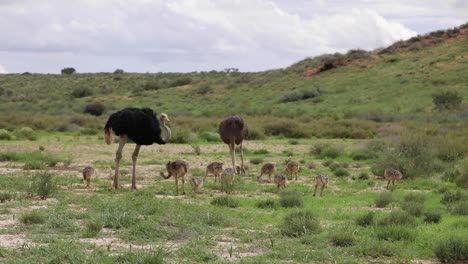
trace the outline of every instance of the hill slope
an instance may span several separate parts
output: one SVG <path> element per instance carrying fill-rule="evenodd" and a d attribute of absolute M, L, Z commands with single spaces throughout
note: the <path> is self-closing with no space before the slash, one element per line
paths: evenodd
<path fill-rule="evenodd" d="M 335 119 L 350 118 L 372 119 L 380 121 L 419 116 L 429 117 L 433 114 L 432 94 L 442 90 L 456 91 L 464 97 L 468 98 L 468 41 L 465 23 L 455 35 L 432 34 L 440 40 L 432 41 L 425 36 L 395 44 L 377 54 L 373 53 L 362 59 L 358 57 L 350 62 L 345 60 L 338 65 L 322 63 L 318 66 L 326 70 L 311 72 L 309 62 L 316 62 L 312 59 L 307 59 L 288 68 L 255 73 L 223 72 L 198 72 L 185 74 L 169 73 L 144 74 L 136 73 L 113 74 L 109 73 L 60 75 L 26 74 L 14 74 L 0 75 L 1 113 L 0 128 L 13 128 L 17 126 L 30 126 L 41 129 L 73 130 L 82 127 L 92 127 L 99 130 L 108 113 L 127 106 L 145 106 L 177 116 L 189 128 L 195 123 L 204 122 L 212 130 L 217 124 L 203 119 L 231 114 L 241 114 L 248 117 L 261 119 L 260 123 L 280 117 L 306 121 L 313 119 L 331 117 Z M 86 104 L 99 101 L 106 109 L 103 116 L 97 117 L 82 114 Z M 354 56 L 361 53 L 349 52 Z M 350 58 L 343 55 L 339 58 Z"/>

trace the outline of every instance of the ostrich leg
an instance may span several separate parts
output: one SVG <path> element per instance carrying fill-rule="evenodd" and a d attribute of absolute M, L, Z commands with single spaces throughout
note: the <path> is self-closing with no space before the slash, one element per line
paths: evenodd
<path fill-rule="evenodd" d="M 136 163 L 138 156 L 141 145 L 136 145 L 135 149 L 132 155 L 133 166 L 132 175 L 132 189 L 136 189 Z"/>
<path fill-rule="evenodd" d="M 235 149 L 235 145 L 233 141 L 229 146 L 230 150 L 230 151 L 232 162 L 233 167 L 232 167 L 234 172 L 238 171 L 237 170 L 236 166 Z M 233 178 L 234 180 L 235 175 L 235 173 Z"/>
<path fill-rule="evenodd" d="M 128 139 L 127 136 L 122 136 L 120 137 L 119 146 L 116 153 L 115 166 L 114 184 L 114 188 L 117 189 L 118 189 L 119 181 L 118 176 L 119 178 L 119 164 L 122 157 L 122 152 L 123 148 L 126 143 Z"/>
<path fill-rule="evenodd" d="M 241 173 L 245 175 L 245 172 L 243 158 L 243 151 L 242 142 L 240 145 L 240 151 L 241 161 L 241 165 L 240 169 L 239 174 Z"/>

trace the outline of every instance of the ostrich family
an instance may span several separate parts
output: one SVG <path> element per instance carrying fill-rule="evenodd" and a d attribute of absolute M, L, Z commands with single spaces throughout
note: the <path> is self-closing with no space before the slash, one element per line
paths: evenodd
<path fill-rule="evenodd" d="M 122 157 L 122 151 L 124 146 L 128 141 L 129 139 L 135 142 L 136 146 L 132 156 L 133 165 L 132 176 L 132 188 L 136 190 L 136 163 L 141 145 L 164 144 L 171 138 L 171 130 L 166 126 L 165 122 L 170 121 L 167 115 L 163 113 L 158 120 L 155 113 L 150 108 L 126 108 L 122 110 L 112 114 L 109 118 L 105 126 L 105 141 L 108 145 L 112 143 L 112 133 L 120 137 L 119 146 L 116 153 L 115 166 L 114 185 L 115 189 L 118 189 L 119 181 L 119 164 Z M 164 138 L 161 137 L 161 132 L 160 124 L 164 130 L 166 134 Z"/>

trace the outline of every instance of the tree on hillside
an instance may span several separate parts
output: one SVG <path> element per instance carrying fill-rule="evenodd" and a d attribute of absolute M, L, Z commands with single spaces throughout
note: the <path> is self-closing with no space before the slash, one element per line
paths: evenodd
<path fill-rule="evenodd" d="M 435 106 L 439 111 L 446 110 L 452 110 L 460 108 L 463 99 L 461 95 L 456 91 L 444 91 L 432 95 Z"/>
<path fill-rule="evenodd" d="M 66 67 L 68 68 L 64 68 L 61 70 L 61 74 L 63 75 L 68 74 L 72 74 L 76 73 L 76 70 L 75 69 L 71 67 Z"/>

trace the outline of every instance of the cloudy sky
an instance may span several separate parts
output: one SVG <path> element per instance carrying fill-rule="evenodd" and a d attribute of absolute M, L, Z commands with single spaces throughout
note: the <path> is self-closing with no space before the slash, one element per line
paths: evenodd
<path fill-rule="evenodd" d="M 345 52 L 350 49 L 372 49 L 388 45 L 398 40 L 440 29 L 446 29 L 468 22 L 468 0 L 165 0 L 0 0 L 0 73 L 32 72 L 57 73 L 64 67 L 73 67 L 79 72 L 111 72 L 118 68 L 131 72 L 178 72 L 220 70 L 230 67 L 235 67 L 243 71 L 255 71 L 285 67 L 304 58 L 332 52 Z"/>

